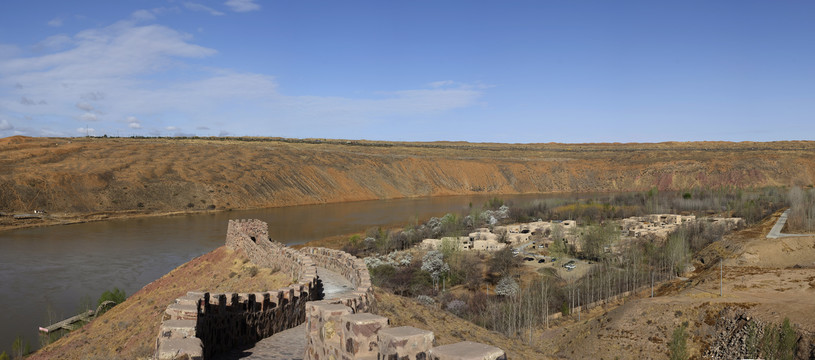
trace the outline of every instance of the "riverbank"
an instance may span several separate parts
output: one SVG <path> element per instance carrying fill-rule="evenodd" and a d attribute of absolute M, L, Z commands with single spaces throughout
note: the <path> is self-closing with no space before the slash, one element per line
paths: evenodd
<path fill-rule="evenodd" d="M 160 138 L 30 138 L 17 136 L 0 140 L 0 212 L 8 214 L 34 213 L 36 209 L 48 212 L 53 219 L 12 221 L 0 216 L 0 229 L 136 217 L 373 200 L 460 195 L 487 195 L 649 191 L 654 188 L 661 191 L 700 188 L 812 185 L 815 181 L 815 142 L 730 143 L 714 142 L 641 144 L 481 144 L 445 142 L 421 143 L 311 139 L 251 138 L 208 138 L 188 139 Z"/>
<path fill-rule="evenodd" d="M 124 359 L 149 358 L 153 355 L 156 333 L 161 321 L 161 315 L 168 304 L 188 291 L 204 291 L 223 292 L 238 291 L 249 292 L 280 288 L 290 283 L 291 278 L 275 270 L 267 268 L 259 268 L 252 264 L 241 251 L 233 251 L 223 246 L 187 262 L 147 285 L 123 302 L 80 329 L 69 333 L 64 337 L 36 352 L 30 359 Z"/>
<path fill-rule="evenodd" d="M 0 216 L 0 232 L 18 229 L 32 228 L 61 225 L 67 225 L 110 220 L 120 220 L 141 218 L 183 215 L 220 212 L 211 210 L 197 211 L 176 211 L 154 212 L 142 212 L 135 210 L 123 210 L 125 211 L 81 214 L 49 214 L 45 215 L 40 218 L 32 218 L 19 220 L 13 218 L 13 214 L 9 214 L 4 216 Z"/>

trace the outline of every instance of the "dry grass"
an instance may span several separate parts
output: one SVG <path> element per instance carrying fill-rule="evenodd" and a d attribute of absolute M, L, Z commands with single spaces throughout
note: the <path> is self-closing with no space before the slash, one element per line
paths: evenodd
<path fill-rule="evenodd" d="M 257 269 L 257 275 L 251 276 L 253 266 L 241 252 L 237 253 L 225 247 L 221 247 L 182 265 L 161 278 L 147 285 L 122 303 L 80 329 L 70 333 L 64 337 L 34 354 L 28 359 L 134 359 L 152 356 L 155 339 L 157 335 L 161 316 L 168 305 L 188 291 L 249 292 L 277 289 L 290 283 L 291 279 L 287 276 L 267 268 Z"/>
<path fill-rule="evenodd" d="M 376 289 L 377 313 L 382 316 L 389 317 L 392 327 L 403 326 L 410 326 L 433 331 L 436 339 L 436 345 L 443 345 L 455 343 L 462 341 L 473 341 L 491 345 L 504 349 L 510 359 L 550 359 L 549 353 L 546 349 L 536 345 L 529 345 L 517 339 L 510 339 L 499 333 L 485 329 L 442 310 L 423 305 L 414 300 L 388 293 L 380 289 Z"/>
<path fill-rule="evenodd" d="M 257 141 L 217 140 L 78 138 L 36 138 L 13 137 L 0 139 L 0 167 L 7 170 L 0 173 L 0 212 L 28 212 L 38 209 L 48 210 L 54 218 L 46 220 L 13 221 L 8 217 L 0 217 L 0 229 L 5 228 L 182 212 L 253 208 L 376 199 L 445 195 L 620 191 L 647 190 L 655 186 L 661 189 L 687 189 L 693 187 L 788 185 L 809 185 L 815 183 L 815 142 L 732 143 L 714 142 L 644 144 L 536 144 L 404 143 L 357 141 L 313 141 L 299 142 L 282 139 L 261 139 Z"/>
<path fill-rule="evenodd" d="M 581 312 L 580 321 L 576 315 L 553 321 L 550 329 L 538 328 L 533 331 L 531 347 L 518 339 L 512 339 L 486 330 L 444 311 L 419 304 L 413 300 L 377 291 L 381 314 L 390 318 L 395 325 L 408 325 L 433 330 L 441 344 L 470 340 L 491 344 L 507 350 L 511 358 L 536 359 L 542 358 L 591 359 L 666 359 L 673 329 L 688 321 L 688 349 L 693 358 L 700 358 L 708 346 L 717 314 L 726 306 L 748 309 L 751 316 L 766 322 L 779 323 L 788 316 L 795 327 L 804 331 L 815 332 L 815 304 L 811 301 L 815 292 L 815 236 L 769 240 L 764 237 L 781 212 L 761 223 L 736 232 L 702 250 L 697 257 L 695 273 L 687 280 L 678 279 L 658 286 L 655 298 L 650 298 L 650 291 L 645 290 L 623 301 Z M 719 298 L 719 270 L 718 261 L 724 257 L 724 296 Z M 526 279 L 535 273 L 538 263 L 523 267 Z"/>

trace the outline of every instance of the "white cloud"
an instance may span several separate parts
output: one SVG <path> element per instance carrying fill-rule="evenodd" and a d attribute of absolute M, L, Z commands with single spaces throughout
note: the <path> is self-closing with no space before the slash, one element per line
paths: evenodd
<path fill-rule="evenodd" d="M 66 135 L 64 133 L 60 131 L 56 131 L 49 128 L 41 128 L 34 133 L 35 136 L 56 137 L 62 137 Z"/>
<path fill-rule="evenodd" d="M 93 113 L 87 112 L 89 113 L 85 113 L 80 116 L 80 120 L 89 122 L 94 121 L 94 122 L 99 120 L 97 115 Z"/>
<path fill-rule="evenodd" d="M 205 59 L 217 53 L 215 49 L 195 45 L 192 36 L 158 24 L 144 24 L 130 18 L 102 28 L 87 29 L 67 38 L 65 48 L 54 52 L 26 57 L 16 54 L 4 59 L 0 56 L 0 109 L 6 113 L 33 116 L 31 127 L 43 127 L 45 119 L 57 120 L 65 133 L 71 133 L 77 121 L 96 121 L 99 125 L 95 127 L 109 132 L 116 128 L 143 128 L 140 119 L 159 117 L 176 125 L 171 131 L 196 128 L 210 123 L 220 132 L 249 134 L 279 134 L 278 128 L 299 129 L 302 133 L 317 128 L 322 135 L 333 131 L 347 133 L 351 127 L 437 113 L 476 105 L 483 94 L 483 86 L 462 84 L 447 80 L 432 83 L 422 87 L 398 91 L 364 94 L 354 98 L 335 96 L 290 96 L 282 93 L 274 77 L 266 74 L 238 72 L 208 65 Z M 185 77 L 162 76 L 182 68 Z M 223 119 L 236 119 L 224 125 Z M 188 59 L 203 59 L 192 64 Z M 84 111 L 77 116 L 77 109 Z"/>
<path fill-rule="evenodd" d="M 164 128 L 168 131 L 174 131 L 181 130 L 178 127 L 174 126 L 168 126 Z"/>
<path fill-rule="evenodd" d="M 225 15 L 224 13 L 211 8 L 201 4 L 190 2 L 186 2 L 182 5 L 188 9 L 194 11 L 207 12 L 211 15 L 216 16 L 220 16 Z"/>
<path fill-rule="evenodd" d="M 66 35 L 62 34 L 57 35 L 51 36 L 33 46 L 33 50 L 38 51 L 53 51 L 62 49 L 73 43 L 70 37 Z"/>
<path fill-rule="evenodd" d="M 450 80 L 446 80 L 442 81 L 438 81 L 429 83 L 428 86 L 432 87 L 433 88 L 437 88 L 442 87 L 449 86 L 454 84 L 454 81 Z"/>
<path fill-rule="evenodd" d="M 0 43 L 0 59 L 2 59 L 11 58 L 16 56 L 21 53 L 21 51 L 19 47 L 15 45 L 11 44 L 4 44 Z"/>
<path fill-rule="evenodd" d="M 147 10 L 141 9 L 136 11 L 135 11 L 131 14 L 131 18 L 135 20 L 146 21 L 154 20 L 156 17 L 153 12 Z"/>
<path fill-rule="evenodd" d="M 88 112 L 90 112 L 94 110 L 94 107 L 90 104 L 85 102 L 81 102 L 76 104 L 76 107 L 81 110 Z"/>
<path fill-rule="evenodd" d="M 37 101 L 31 99 L 24 96 L 20 99 L 19 103 L 23 105 L 29 106 L 46 105 L 48 104 L 45 100 L 41 100 Z"/>
<path fill-rule="evenodd" d="M 14 129 L 14 127 L 8 120 L 4 119 L 0 119 L 0 131 L 6 131 Z"/>
<path fill-rule="evenodd" d="M 47 24 L 52 27 L 60 27 L 63 25 L 63 21 L 61 18 L 57 17 L 49 21 Z"/>
<path fill-rule="evenodd" d="M 97 131 L 93 128 L 85 127 L 81 127 L 76 129 L 76 132 L 81 134 L 90 135 L 94 135 L 96 132 Z"/>
<path fill-rule="evenodd" d="M 80 95 L 80 99 L 90 101 L 99 101 L 104 99 L 106 95 L 102 92 L 96 91 L 92 91 L 94 92 L 90 92 L 83 94 Z"/>
<path fill-rule="evenodd" d="M 229 0 L 224 3 L 235 12 L 247 12 L 259 10 L 261 8 L 259 4 L 255 3 L 254 0 Z"/>
<path fill-rule="evenodd" d="M 140 120 L 137 117 L 133 116 L 128 116 L 126 120 L 128 124 L 128 127 L 132 129 L 140 129 L 142 128 Z"/>

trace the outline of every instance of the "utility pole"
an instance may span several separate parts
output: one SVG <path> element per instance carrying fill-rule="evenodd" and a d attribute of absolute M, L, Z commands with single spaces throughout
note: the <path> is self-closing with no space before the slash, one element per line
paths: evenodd
<path fill-rule="evenodd" d="M 578 299 L 578 320 L 580 321 L 581 316 L 580 301 L 580 290 L 578 287 L 577 301 Z"/>
<path fill-rule="evenodd" d="M 652 269 L 651 276 L 651 298 L 655 297 L 654 296 L 654 274 Z"/>
<path fill-rule="evenodd" d="M 720 297 L 724 296 L 723 295 L 723 259 L 720 259 Z"/>

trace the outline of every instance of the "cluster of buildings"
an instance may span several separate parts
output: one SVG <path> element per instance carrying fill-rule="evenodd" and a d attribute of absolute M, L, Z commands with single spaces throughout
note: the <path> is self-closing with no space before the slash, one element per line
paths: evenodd
<path fill-rule="evenodd" d="M 419 246 L 430 250 L 439 249 L 443 246 L 454 246 L 461 250 L 498 251 L 507 246 L 515 246 L 528 242 L 534 236 L 538 247 L 547 248 L 555 241 L 563 241 L 565 245 L 573 247 L 576 251 L 580 251 L 580 232 L 574 230 L 577 226 L 576 221 L 572 220 L 562 221 L 540 221 L 502 226 L 496 226 L 491 230 L 487 228 L 478 228 L 467 236 L 455 237 L 444 237 L 440 239 L 424 239 Z M 667 240 L 668 236 L 684 224 L 697 221 L 696 215 L 659 214 L 651 214 L 646 216 L 625 218 L 619 221 L 621 240 L 645 239 L 658 242 Z M 698 220 L 725 227 L 728 231 L 744 226 L 744 220 L 740 218 L 706 217 Z M 552 238 L 554 226 L 561 226 L 560 239 Z M 615 252 L 617 244 L 612 244 L 605 251 Z"/>
<path fill-rule="evenodd" d="M 696 215 L 691 215 L 687 216 L 670 214 L 652 214 L 639 217 L 632 217 L 620 220 L 622 236 L 627 237 L 641 238 L 643 237 L 648 238 L 667 239 L 668 235 L 674 231 L 684 223 L 696 220 Z"/>
<path fill-rule="evenodd" d="M 636 238 L 643 238 L 651 240 L 658 240 L 662 241 L 667 240 L 668 236 L 679 228 L 683 224 L 698 220 L 695 215 L 687 215 L 689 216 L 669 214 L 652 214 L 639 217 L 632 217 L 621 220 L 620 223 L 623 237 Z M 728 231 L 745 226 L 744 220 L 740 218 L 706 217 L 701 219 L 715 225 L 724 226 Z"/>
<path fill-rule="evenodd" d="M 440 249 L 445 243 L 463 250 L 495 251 L 500 250 L 507 246 L 515 246 L 529 241 L 532 236 L 539 235 L 548 239 L 551 244 L 550 235 L 554 226 L 561 226 L 566 235 L 566 230 L 577 227 L 575 220 L 566 220 L 564 221 L 551 221 L 553 222 L 540 221 L 503 226 L 496 226 L 491 230 L 487 228 L 478 228 L 467 236 L 455 237 L 444 237 L 440 239 L 424 239 L 420 246 L 426 249 Z"/>

